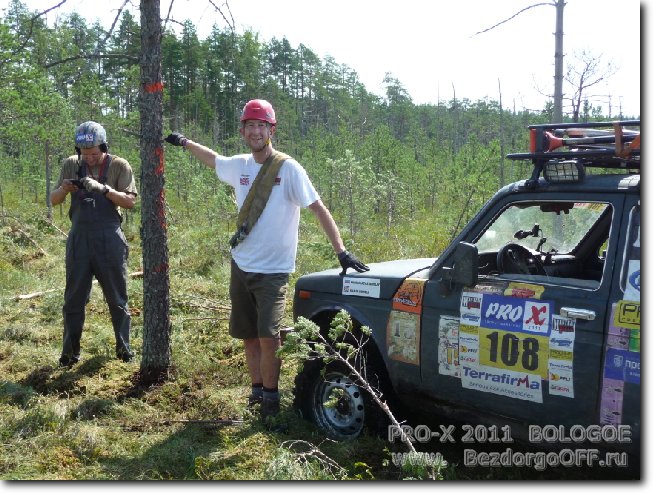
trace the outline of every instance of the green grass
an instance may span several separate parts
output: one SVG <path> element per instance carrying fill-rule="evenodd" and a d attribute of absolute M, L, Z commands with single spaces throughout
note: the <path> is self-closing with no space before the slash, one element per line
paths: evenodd
<path fill-rule="evenodd" d="M 245 405 L 250 389 L 242 343 L 228 336 L 229 298 L 228 293 L 229 253 L 225 243 L 230 234 L 228 222 L 213 220 L 211 210 L 193 217 L 184 204 L 171 204 L 168 234 L 170 261 L 172 366 L 169 379 L 162 384 L 146 388 L 139 385 L 138 376 L 143 330 L 143 285 L 140 277 L 129 279 L 130 309 L 132 313 L 132 346 L 138 356 L 134 363 L 124 364 L 114 358 L 114 336 L 100 288 L 94 284 L 82 340 L 82 361 L 70 370 L 56 367 L 61 348 L 65 234 L 69 228 L 66 208 L 55 208 L 52 225 L 46 219 L 45 205 L 22 200 L 4 189 L 4 203 L 0 215 L 0 450 L 0 480 L 168 479 L 172 480 L 351 479 L 397 480 L 406 476 L 390 463 L 389 443 L 383 438 L 366 436 L 345 444 L 331 441 L 292 409 L 292 389 L 297 367 L 290 361 L 283 362 L 280 386 L 283 403 L 279 421 L 288 425 L 286 433 L 268 432 L 259 419 L 246 411 Z M 389 233 L 371 223 L 367 235 L 345 236 L 346 246 L 365 262 L 412 256 L 435 256 L 448 239 L 433 237 L 434 218 L 420 218 Z M 292 285 L 300 274 L 338 266 L 329 243 L 310 213 L 303 212 L 297 271 L 291 278 Z M 442 472 L 445 479 L 510 479 L 557 478 L 555 473 L 507 469 L 468 469 L 452 464 Z M 130 245 L 129 273 L 141 270 L 140 217 L 131 213 L 123 226 Z M 244 419 L 240 425 L 222 425 L 199 422 L 219 419 Z M 292 323 L 290 291 L 285 322 Z M 443 452 L 450 462 L 461 455 Z M 18 299 L 18 295 L 37 294 L 33 298 Z"/>
<path fill-rule="evenodd" d="M 172 208 L 168 234 L 170 258 L 172 368 L 169 381 L 145 389 L 137 382 L 143 330 L 143 280 L 137 276 L 129 280 L 130 307 L 132 314 L 132 344 L 138 359 L 129 365 L 114 359 L 114 340 L 109 314 L 99 286 L 94 283 L 82 340 L 82 362 L 68 370 L 56 367 L 61 348 L 65 234 L 70 228 L 66 206 L 54 209 L 52 225 L 46 220 L 45 205 L 23 200 L 4 189 L 4 209 L 0 213 L 0 444 L 0 478 L 5 480 L 98 479 L 296 479 L 366 478 L 367 465 L 375 478 L 398 478 L 399 473 L 384 466 L 386 441 L 368 436 L 348 445 L 329 442 L 313 425 L 301 419 L 291 407 L 295 365 L 285 361 L 281 378 L 282 404 L 281 421 L 289 424 L 286 433 L 268 432 L 259 419 L 245 410 L 249 384 L 242 344 L 228 335 L 229 300 L 227 283 L 229 270 L 228 225 L 205 218 L 189 220 L 181 204 L 179 212 Z M 303 244 L 298 260 L 298 272 L 291 281 L 304 272 L 337 266 L 327 240 L 311 217 L 305 217 L 302 229 Z M 140 217 L 132 213 L 123 226 L 130 245 L 129 273 L 141 270 Z M 297 445 L 314 447 L 343 468 L 333 471 L 319 455 L 308 454 Z M 187 422 L 239 418 L 243 424 L 225 425 Z M 285 322 L 291 324 L 291 300 Z M 39 293 L 31 298 L 18 300 L 17 296 Z"/>

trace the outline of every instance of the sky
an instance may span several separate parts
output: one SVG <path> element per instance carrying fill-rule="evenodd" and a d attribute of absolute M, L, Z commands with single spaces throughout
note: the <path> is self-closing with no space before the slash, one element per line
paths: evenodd
<path fill-rule="evenodd" d="M 383 96 L 384 92 L 382 81 L 387 73 L 399 81 L 416 104 L 450 101 L 454 96 L 475 101 L 480 99 L 499 100 L 501 90 L 503 107 L 510 109 L 541 110 L 553 92 L 554 80 L 554 39 L 556 12 L 553 0 L 332 0 L 328 2 L 301 0 L 173 0 L 171 18 L 179 22 L 190 20 L 197 26 L 199 39 L 206 39 L 214 24 L 224 29 L 228 24 L 215 7 L 220 7 L 239 33 L 249 29 L 260 34 L 260 41 L 286 37 L 293 48 L 303 44 L 324 60 L 328 56 L 356 71 L 368 91 Z M 564 68 L 584 50 L 600 60 L 602 68 L 611 63 L 618 69 L 607 82 L 596 85 L 588 91 L 603 96 L 592 101 L 608 113 L 610 100 L 611 114 L 616 115 L 622 107 L 623 114 L 637 116 L 641 114 L 641 30 L 648 13 L 647 2 L 631 0 L 567 0 L 564 12 Z M 67 0 L 56 12 L 76 11 L 92 21 L 99 19 L 108 27 L 125 0 L 105 0 L 100 4 L 92 0 Z M 62 0 L 27 0 L 29 9 L 42 11 L 57 4 Z M 512 16 L 528 6 L 538 4 L 488 32 L 474 35 Z M 162 19 L 166 17 L 171 0 L 161 0 Z M 131 0 L 132 8 L 138 20 L 138 0 Z M 54 22 L 57 13 L 48 13 L 48 22 Z M 0 10 L 8 4 L 8 0 L 0 0 Z"/>

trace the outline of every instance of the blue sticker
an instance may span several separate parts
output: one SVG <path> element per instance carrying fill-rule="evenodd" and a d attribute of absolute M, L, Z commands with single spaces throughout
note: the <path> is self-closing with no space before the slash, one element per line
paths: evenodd
<path fill-rule="evenodd" d="M 482 301 L 481 318 L 481 326 L 487 328 L 521 332 L 545 336 L 550 335 L 551 325 L 552 302 L 548 301 L 536 300 L 489 294 L 485 294 Z"/>
<path fill-rule="evenodd" d="M 631 351 L 613 348 L 609 348 L 607 351 L 605 364 L 604 377 L 618 380 L 630 383 L 640 384 L 640 353 Z"/>

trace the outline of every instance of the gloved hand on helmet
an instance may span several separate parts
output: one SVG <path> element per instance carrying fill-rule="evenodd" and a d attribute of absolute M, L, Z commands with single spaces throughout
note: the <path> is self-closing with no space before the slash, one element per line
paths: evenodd
<path fill-rule="evenodd" d="M 346 250 L 337 255 L 343 271 L 339 274 L 342 276 L 346 274 L 347 268 L 352 268 L 358 272 L 362 272 L 369 271 L 369 267 L 361 262 L 355 255 L 350 253 Z"/>
<path fill-rule="evenodd" d="M 108 192 L 109 188 L 108 186 L 99 182 L 92 178 L 87 176 L 80 179 L 80 181 L 85 189 L 89 192 L 97 192 L 104 193 Z"/>
<path fill-rule="evenodd" d="M 185 146 L 188 140 L 183 134 L 176 132 L 174 132 L 170 134 L 165 138 L 165 141 L 175 146 Z"/>

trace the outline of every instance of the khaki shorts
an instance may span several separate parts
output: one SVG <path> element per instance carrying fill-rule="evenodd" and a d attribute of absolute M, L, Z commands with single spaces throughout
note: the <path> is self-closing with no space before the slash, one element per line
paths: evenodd
<path fill-rule="evenodd" d="M 232 259 L 231 268 L 230 295 L 232 306 L 230 321 L 230 335 L 238 339 L 261 338 L 278 338 L 284 315 L 289 276 L 289 273 L 281 273 L 267 274 L 243 272 Z"/>

